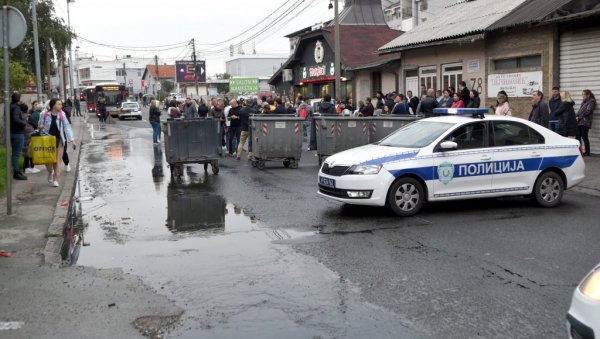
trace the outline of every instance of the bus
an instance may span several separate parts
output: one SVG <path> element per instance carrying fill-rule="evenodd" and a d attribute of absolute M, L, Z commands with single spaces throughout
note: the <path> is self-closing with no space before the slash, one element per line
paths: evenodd
<path fill-rule="evenodd" d="M 95 100 L 96 102 L 95 93 L 95 87 L 93 86 L 84 87 L 81 91 L 80 101 L 85 101 L 86 103 L 86 107 L 88 112 L 96 112 L 96 107 Z"/>
<path fill-rule="evenodd" d="M 126 87 L 117 83 L 100 83 L 95 86 L 95 98 L 94 102 L 96 103 L 100 95 L 103 94 L 106 100 L 106 107 L 107 113 L 114 117 L 118 116 L 118 110 L 120 107 L 122 102 L 126 100 L 127 94 Z M 99 111 L 98 113 L 96 109 L 96 115 L 99 116 Z"/>

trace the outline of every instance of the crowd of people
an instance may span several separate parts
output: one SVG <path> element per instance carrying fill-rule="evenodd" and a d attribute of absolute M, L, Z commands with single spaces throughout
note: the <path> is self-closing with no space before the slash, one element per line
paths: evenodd
<path fill-rule="evenodd" d="M 41 171 L 35 166 L 29 146 L 34 135 L 50 135 L 55 137 L 56 143 L 56 162 L 44 164 L 48 174 L 48 182 L 55 187 L 59 187 L 59 182 L 62 162 L 67 173 L 71 171 L 66 145 L 71 144 L 74 150 L 76 146 L 71 125 L 71 112 L 75 107 L 75 116 L 81 116 L 78 99 L 74 102 L 69 98 L 64 103 L 58 99 L 52 99 L 45 105 L 34 100 L 30 107 L 21 101 L 21 95 L 16 92 L 11 95 L 10 114 L 10 132 L 12 156 L 11 161 L 14 180 L 28 180 L 26 174 L 35 174 Z M 18 164 L 21 154 L 24 160 L 21 168 Z"/>

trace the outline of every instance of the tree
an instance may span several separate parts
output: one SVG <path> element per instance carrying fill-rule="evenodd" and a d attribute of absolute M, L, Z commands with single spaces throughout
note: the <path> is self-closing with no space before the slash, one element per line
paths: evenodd
<path fill-rule="evenodd" d="M 33 75 L 27 71 L 23 65 L 19 62 L 13 61 L 9 61 L 9 75 L 10 91 L 22 91 L 27 85 L 33 81 Z M 0 72 L 0 83 L 4 83 L 4 72 Z M 0 63 L 4 62 L 0 57 Z"/>

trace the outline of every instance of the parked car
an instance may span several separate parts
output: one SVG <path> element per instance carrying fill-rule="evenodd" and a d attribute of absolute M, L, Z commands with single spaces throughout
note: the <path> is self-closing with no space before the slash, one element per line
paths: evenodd
<path fill-rule="evenodd" d="M 520 118 L 492 115 L 480 117 L 487 109 L 436 109 L 436 113 L 447 111 L 448 115 L 419 120 L 405 126 L 377 143 L 347 150 L 328 157 L 323 163 L 318 175 L 318 194 L 326 198 L 344 203 L 357 205 L 388 206 L 399 216 L 410 216 L 418 213 L 424 202 L 508 196 L 529 196 L 542 207 L 553 207 L 559 204 L 565 190 L 583 182 L 586 165 L 579 151 L 579 141 L 564 137 L 544 127 Z M 479 113 L 468 116 L 468 112 Z"/>
<path fill-rule="evenodd" d="M 127 118 L 133 118 L 139 120 L 143 119 L 142 118 L 142 112 L 141 112 L 139 104 L 137 102 L 133 102 L 127 101 L 129 102 L 123 102 L 120 107 L 118 111 L 118 116 L 119 120 L 123 120 Z"/>
<path fill-rule="evenodd" d="M 569 338 L 573 339 L 584 338 L 598 338 L 600 335 L 600 264 L 599 264 L 588 273 L 574 291 L 570 307 L 567 316 L 567 327 Z"/>

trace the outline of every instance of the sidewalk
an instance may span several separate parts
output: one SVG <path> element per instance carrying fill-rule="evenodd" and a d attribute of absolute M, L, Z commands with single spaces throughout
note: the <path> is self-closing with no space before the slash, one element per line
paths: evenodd
<path fill-rule="evenodd" d="M 586 168 L 585 173 L 586 177 L 582 183 L 572 189 L 574 191 L 598 197 L 600 197 L 600 155 L 595 154 L 589 157 L 584 157 Z"/>
<path fill-rule="evenodd" d="M 60 263 L 60 256 L 59 252 L 62 241 L 62 232 L 67 218 L 68 204 L 75 191 L 75 187 L 82 141 L 90 138 L 82 117 L 72 117 L 72 126 L 77 146 L 76 150 L 69 148 L 68 153 L 72 170 L 69 174 L 62 168 L 59 188 L 53 187 L 47 181 L 47 171 L 43 165 L 35 166 L 42 171 L 35 174 L 27 174 L 28 181 L 12 181 L 13 198 L 13 215 L 6 216 L 6 196 L 0 197 L 0 251 L 10 252 L 13 256 L 9 259 L 0 258 L 0 267 L 15 266 L 19 267 L 49 263 L 54 264 Z"/>

